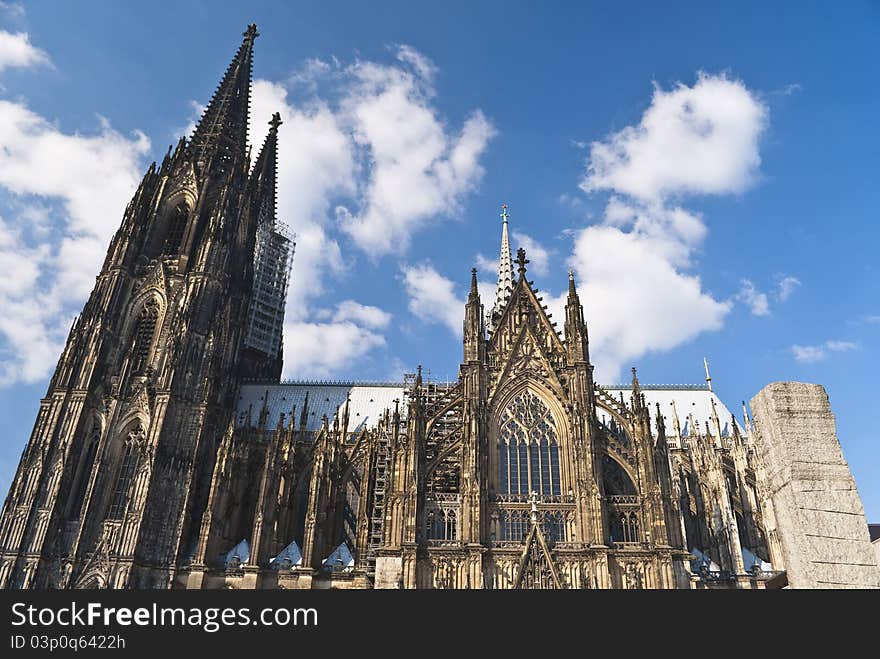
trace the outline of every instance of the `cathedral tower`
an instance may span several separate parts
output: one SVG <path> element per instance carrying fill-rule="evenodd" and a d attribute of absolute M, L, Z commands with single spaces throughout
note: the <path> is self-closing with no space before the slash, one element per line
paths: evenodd
<path fill-rule="evenodd" d="M 158 166 L 151 164 L 123 215 L 91 295 L 71 329 L 0 517 L 0 587 L 169 587 L 176 566 L 193 554 L 220 440 L 231 421 L 242 377 L 280 374 L 281 350 L 280 324 L 293 244 L 275 225 L 275 175 L 279 116 L 275 115 L 252 174 L 248 146 L 249 99 L 256 26 L 251 25 L 190 140 L 181 139 Z"/>

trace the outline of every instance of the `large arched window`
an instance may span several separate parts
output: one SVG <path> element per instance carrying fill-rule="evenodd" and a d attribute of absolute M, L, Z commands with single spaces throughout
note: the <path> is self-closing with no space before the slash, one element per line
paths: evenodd
<path fill-rule="evenodd" d="M 142 309 L 138 319 L 134 334 L 134 344 L 132 354 L 132 373 L 136 375 L 144 374 L 148 365 L 155 331 L 159 313 L 158 303 L 154 300 L 150 300 Z"/>
<path fill-rule="evenodd" d="M 143 428 L 139 425 L 127 435 L 122 451 L 122 457 L 107 515 L 107 519 L 121 519 L 127 506 L 129 493 L 139 465 L 142 445 L 144 438 Z"/>
<path fill-rule="evenodd" d="M 187 223 L 189 213 L 189 209 L 186 203 L 179 203 L 170 214 L 166 228 L 166 236 L 162 252 L 165 255 L 175 255 L 179 252 L 182 239 Z"/>
<path fill-rule="evenodd" d="M 99 442 L 101 434 L 100 426 L 96 424 L 90 433 L 84 459 L 78 475 L 76 484 L 73 490 L 74 494 L 71 503 L 71 519 L 76 519 L 80 517 L 83 511 L 88 486 L 93 470 Z"/>
<path fill-rule="evenodd" d="M 623 468 L 616 460 L 607 455 L 603 455 L 603 463 L 602 461 L 604 490 L 606 495 L 633 495 L 637 494 L 636 488 L 632 481 Z"/>
<path fill-rule="evenodd" d="M 501 418 L 499 433 L 499 490 L 500 494 L 526 497 L 533 491 L 543 496 L 557 496 L 561 494 L 560 482 L 559 447 L 556 423 L 547 405 L 531 391 L 526 390 L 514 399 L 504 411 Z"/>

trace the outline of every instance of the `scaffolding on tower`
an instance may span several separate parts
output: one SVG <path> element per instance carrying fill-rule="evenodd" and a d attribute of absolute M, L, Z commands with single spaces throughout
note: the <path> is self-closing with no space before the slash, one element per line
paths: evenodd
<path fill-rule="evenodd" d="M 295 236 L 284 223 L 264 221 L 257 228 L 254 258 L 254 272 L 253 295 L 249 310 L 248 325 L 245 344 L 273 358 L 277 357 L 282 346 L 283 324 L 286 298 L 295 248 Z"/>

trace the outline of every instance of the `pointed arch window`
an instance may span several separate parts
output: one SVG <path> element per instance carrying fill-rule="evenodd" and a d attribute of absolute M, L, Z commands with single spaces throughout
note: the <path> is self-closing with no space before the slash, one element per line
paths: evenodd
<path fill-rule="evenodd" d="M 148 365 L 159 312 L 158 303 L 154 300 L 150 300 L 144 307 L 139 315 L 134 335 L 134 345 L 132 355 L 132 373 L 136 375 L 144 374 Z"/>
<path fill-rule="evenodd" d="M 142 445 L 144 440 L 144 431 L 139 424 L 135 429 L 128 434 L 123 449 L 122 458 L 107 516 L 108 519 L 121 519 L 128 502 L 130 489 L 139 465 Z"/>
<path fill-rule="evenodd" d="M 80 469 L 76 485 L 73 490 L 74 494 L 71 507 L 71 519 L 77 519 L 82 515 L 89 482 L 93 470 L 101 432 L 100 427 L 96 426 L 90 434 L 85 454 L 85 458 Z"/>
<path fill-rule="evenodd" d="M 163 248 L 163 255 L 175 255 L 179 252 L 184 232 L 186 227 L 189 214 L 189 209 L 186 203 L 179 203 L 170 214 L 166 228 L 166 236 Z"/>
<path fill-rule="evenodd" d="M 526 390 L 513 400 L 502 414 L 499 431 L 499 490 L 501 494 L 526 498 L 532 490 L 543 496 L 557 496 L 561 494 L 559 460 L 559 443 L 556 423 L 547 405 L 533 392 Z"/>

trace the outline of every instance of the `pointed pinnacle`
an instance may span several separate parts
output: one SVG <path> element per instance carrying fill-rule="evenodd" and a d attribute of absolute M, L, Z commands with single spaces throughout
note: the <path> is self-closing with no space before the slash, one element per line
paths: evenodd
<path fill-rule="evenodd" d="M 253 48 L 254 39 L 258 36 L 257 27 L 253 24 L 243 33 L 244 39 L 201 118 L 192 136 L 189 147 L 189 153 L 196 160 L 205 163 L 212 162 L 217 155 L 221 155 L 220 162 L 230 157 L 243 156 L 246 150 Z"/>
<path fill-rule="evenodd" d="M 577 298 L 577 293 L 575 279 L 573 270 L 570 269 L 568 273 L 569 275 L 569 298 Z"/>
<path fill-rule="evenodd" d="M 520 247 L 517 252 L 517 257 L 516 261 L 518 265 L 518 272 L 522 278 L 525 274 L 526 270 L 526 266 L 530 261 L 526 257 L 526 253 L 524 248 Z"/>

